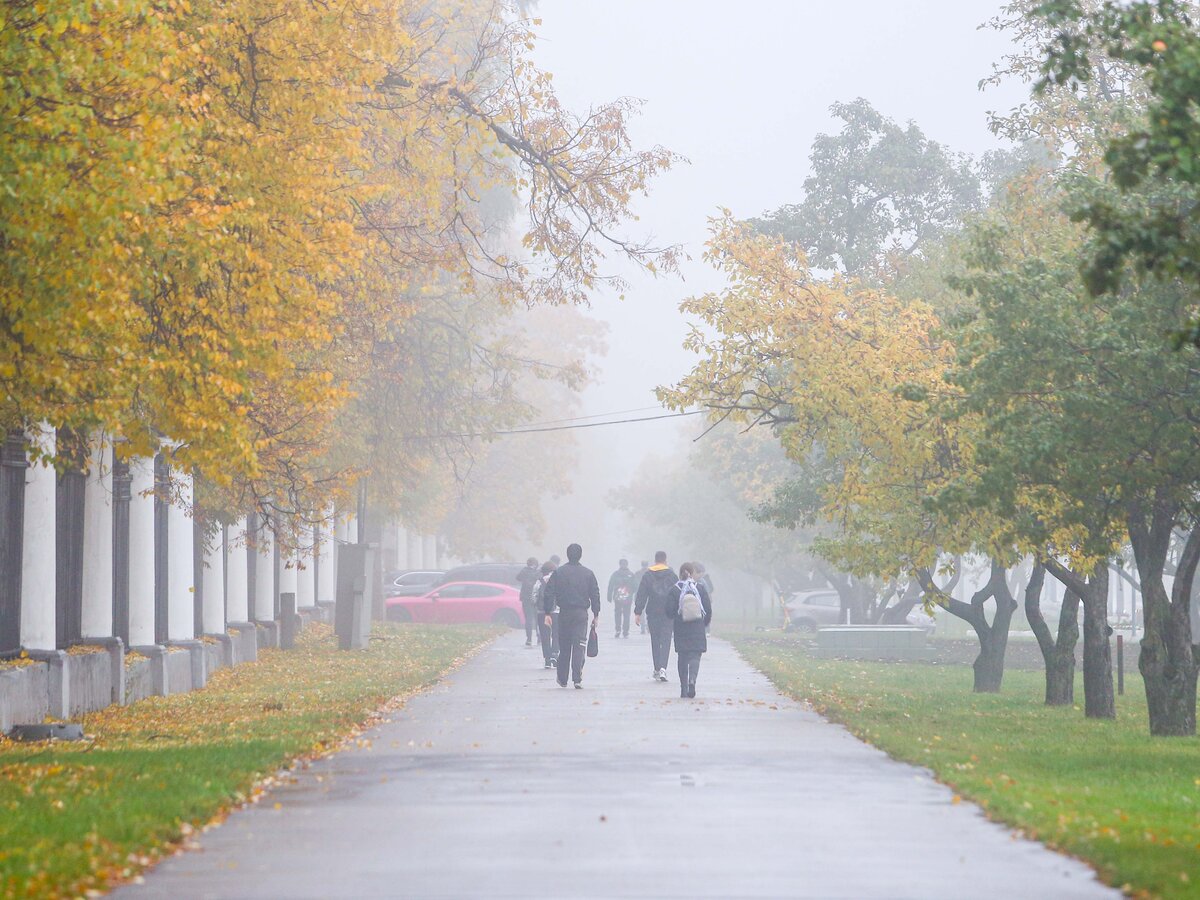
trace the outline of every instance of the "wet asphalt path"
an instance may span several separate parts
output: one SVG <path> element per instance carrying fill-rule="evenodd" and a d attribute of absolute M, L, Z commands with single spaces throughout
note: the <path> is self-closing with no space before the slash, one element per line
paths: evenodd
<path fill-rule="evenodd" d="M 171 858 L 117 895 L 124 898 L 535 897 L 1073 898 L 1119 896 L 1096 881 L 1088 868 L 991 823 L 922 770 L 893 761 L 780 694 L 720 640 L 703 659 L 697 700 L 680 700 L 677 684 L 651 681 L 648 639 L 637 635 L 618 642 L 602 634 L 600 657 L 587 663 L 582 691 L 560 689 L 518 633 L 505 636 L 429 692 L 419 695 L 369 735 L 372 744 L 336 753 L 199 838 L 200 849 Z"/>

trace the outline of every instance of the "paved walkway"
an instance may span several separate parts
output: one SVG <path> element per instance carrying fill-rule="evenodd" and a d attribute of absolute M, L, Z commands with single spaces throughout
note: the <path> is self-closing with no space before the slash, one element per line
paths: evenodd
<path fill-rule="evenodd" d="M 372 744 L 321 761 L 256 806 L 239 812 L 200 839 L 201 850 L 173 857 L 117 896 L 132 898 L 231 897 L 581 897 L 1062 898 L 1118 896 L 1097 883 L 1088 868 L 988 822 L 972 804 L 952 804 L 950 792 L 914 766 L 897 763 L 778 693 L 720 640 L 703 660 L 697 701 L 679 700 L 677 683 L 652 683 L 647 638 L 601 639 L 601 656 L 587 664 L 584 690 L 560 689 L 519 635 L 507 635 L 430 692 L 417 697 L 371 734 Z"/>

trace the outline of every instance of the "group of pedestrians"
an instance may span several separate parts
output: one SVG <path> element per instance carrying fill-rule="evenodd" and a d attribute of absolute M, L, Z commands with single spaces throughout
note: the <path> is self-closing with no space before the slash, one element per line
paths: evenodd
<path fill-rule="evenodd" d="M 620 559 L 618 569 L 610 576 L 605 598 L 614 608 L 614 639 L 628 639 L 631 616 L 638 629 L 649 630 L 654 680 L 666 683 L 672 637 L 675 645 L 681 697 L 695 697 L 701 655 L 707 651 L 707 631 L 712 619 L 712 582 L 700 563 L 682 563 L 677 574 L 668 564 L 665 551 L 656 552 L 653 565 L 644 562 L 637 572 L 630 570 L 628 560 Z M 559 686 L 566 688 L 569 680 L 580 690 L 590 633 L 597 629 L 601 607 L 599 586 L 595 574 L 581 563 L 582 549 L 578 543 L 567 547 L 567 563 L 560 566 L 556 556 L 540 566 L 532 557 L 518 576 L 525 617 L 527 647 L 532 647 L 533 630 L 536 624 L 546 669 L 555 669 Z"/>

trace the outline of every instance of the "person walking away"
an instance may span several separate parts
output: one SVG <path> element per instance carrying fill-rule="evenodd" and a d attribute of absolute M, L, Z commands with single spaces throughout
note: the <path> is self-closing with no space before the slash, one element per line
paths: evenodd
<path fill-rule="evenodd" d="M 553 563 L 548 561 L 541 566 L 538 580 L 534 584 L 532 590 L 534 605 L 538 612 L 537 616 L 540 644 L 543 652 L 545 669 L 556 668 L 559 651 L 557 628 L 557 614 L 552 608 L 547 609 L 545 603 L 545 586 L 556 567 Z"/>
<path fill-rule="evenodd" d="M 536 558 L 530 557 L 527 561 L 526 566 L 517 574 L 516 579 L 520 587 L 520 598 L 524 619 L 526 635 L 526 648 L 532 648 L 532 641 L 533 631 L 539 619 L 538 611 L 533 600 L 533 587 L 535 583 L 541 576 Z"/>
<path fill-rule="evenodd" d="M 607 601 L 614 605 L 615 632 L 614 638 L 628 638 L 635 586 L 635 574 L 630 570 L 627 559 L 620 559 L 618 568 L 610 577 L 607 589 Z"/>
<path fill-rule="evenodd" d="M 673 624 L 673 633 L 682 698 L 694 698 L 696 694 L 696 683 L 702 654 L 707 651 L 707 630 L 712 618 L 712 606 L 711 597 L 703 582 L 697 580 L 697 569 L 695 563 L 683 563 L 679 571 L 679 579 L 673 587 L 665 608 L 666 614 Z"/>
<path fill-rule="evenodd" d="M 544 607 L 549 610 L 558 608 L 558 626 L 559 652 L 557 666 L 557 679 L 560 686 L 566 688 L 569 674 L 576 689 L 582 689 L 582 672 L 586 656 L 588 636 L 588 611 L 590 606 L 593 617 L 592 627 L 596 627 L 600 610 L 600 593 L 595 573 L 581 564 L 582 547 L 574 542 L 567 549 L 567 563 L 552 573 L 544 589 Z"/>
<path fill-rule="evenodd" d="M 635 598 L 643 579 L 650 566 L 648 561 L 642 560 L 639 569 L 634 574 L 635 582 L 634 580 L 633 591 Z M 638 625 L 639 633 L 645 635 L 647 630 L 647 626 L 644 618 Z"/>
<path fill-rule="evenodd" d="M 635 619 L 640 627 L 644 613 L 649 625 L 654 672 L 652 677 L 661 682 L 667 682 L 666 668 L 669 661 L 672 626 L 671 620 L 666 616 L 666 605 L 673 587 L 678 579 L 675 572 L 666 564 L 666 551 L 658 551 L 655 555 L 655 564 L 647 569 L 636 594 Z"/>

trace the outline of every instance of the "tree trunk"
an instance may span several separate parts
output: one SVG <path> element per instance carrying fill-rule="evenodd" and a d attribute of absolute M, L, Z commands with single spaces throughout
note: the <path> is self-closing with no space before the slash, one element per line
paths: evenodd
<path fill-rule="evenodd" d="M 915 582 L 910 582 L 901 595 L 896 604 L 883 609 L 879 620 L 881 624 L 906 624 L 908 615 L 921 600 L 921 586 Z"/>
<path fill-rule="evenodd" d="M 1074 701 L 1075 650 L 1080 633 L 1078 618 L 1080 599 L 1078 594 L 1068 589 L 1065 593 L 1058 625 L 1058 632 L 1053 654 L 1053 664 L 1048 661 L 1047 670 L 1046 703 L 1050 705 L 1072 705 Z"/>
<path fill-rule="evenodd" d="M 974 594 L 970 603 L 959 601 L 935 585 L 928 570 L 919 570 L 918 576 L 923 589 L 937 598 L 936 602 L 954 615 L 968 622 L 975 631 L 980 643 L 980 651 L 973 665 L 974 675 L 973 691 L 977 693 L 999 693 L 1003 677 L 1005 656 L 1012 615 L 1017 605 L 1007 587 L 1004 567 L 992 561 L 989 582 L 979 591 Z M 984 604 L 990 598 L 995 598 L 996 610 L 992 623 L 988 623 Z"/>
<path fill-rule="evenodd" d="M 1059 619 L 1057 641 L 1053 638 L 1040 606 L 1045 570 L 1041 564 L 1036 564 L 1025 592 L 1024 603 L 1025 613 L 1039 645 L 1045 663 L 1045 704 L 1051 706 L 1064 706 L 1073 704 L 1074 698 L 1075 647 L 1079 634 L 1077 620 L 1079 596 L 1068 589 Z"/>
<path fill-rule="evenodd" d="M 974 692 L 996 693 L 1000 691 L 1004 673 L 1005 657 L 1012 617 L 1018 606 L 1009 589 L 1003 568 L 993 563 L 992 595 L 997 607 L 991 624 L 986 630 L 986 634 L 980 633 L 980 653 L 974 663 Z"/>
<path fill-rule="evenodd" d="M 1110 639 L 1112 630 L 1107 621 L 1109 570 L 1107 562 L 1102 561 L 1094 566 L 1090 576 L 1085 578 L 1054 559 L 1048 558 L 1042 561 L 1046 567 L 1069 591 L 1078 595 L 1084 608 L 1083 636 L 1084 640 L 1083 663 L 1083 682 L 1085 698 L 1085 717 L 1112 719 L 1116 717 Z M 1064 616 L 1068 604 L 1064 600 Z"/>
<path fill-rule="evenodd" d="M 1139 658 L 1139 670 L 1143 676 L 1147 701 L 1151 734 L 1159 736 L 1190 736 L 1196 734 L 1197 662 L 1192 640 L 1189 610 L 1192 584 L 1200 554 L 1200 526 L 1192 529 L 1181 553 L 1170 598 L 1166 593 L 1162 578 L 1172 529 L 1156 522 L 1148 528 L 1141 522 L 1131 521 L 1130 534 L 1141 580 L 1145 627 Z"/>
<path fill-rule="evenodd" d="M 1082 599 L 1084 608 L 1083 625 L 1084 648 L 1083 653 L 1083 681 L 1085 700 L 1085 716 L 1091 718 L 1107 718 L 1112 719 L 1116 718 L 1110 637 L 1113 632 L 1107 621 L 1107 568 L 1105 564 L 1102 576 L 1088 579 L 1089 591 Z"/>

